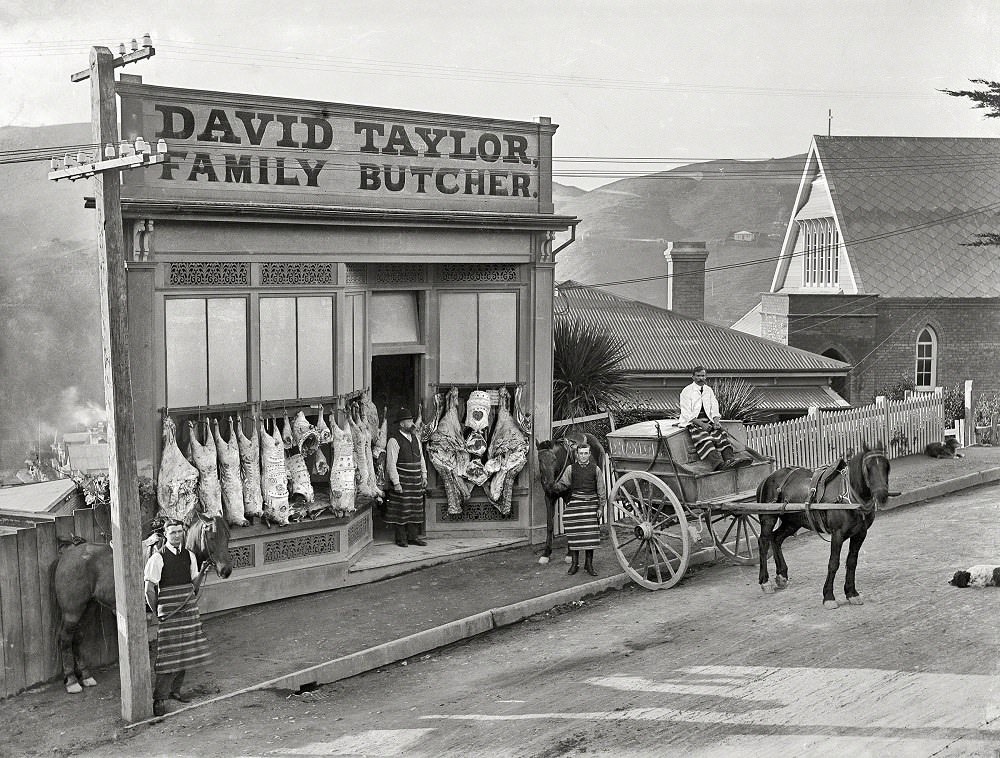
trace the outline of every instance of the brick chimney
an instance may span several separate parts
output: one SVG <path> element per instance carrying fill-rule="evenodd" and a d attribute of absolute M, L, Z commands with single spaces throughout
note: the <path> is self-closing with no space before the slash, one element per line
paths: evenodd
<path fill-rule="evenodd" d="M 669 242 L 664 254 L 668 267 L 667 294 L 667 308 L 687 317 L 702 320 L 705 316 L 705 266 L 708 255 L 705 242 Z"/>

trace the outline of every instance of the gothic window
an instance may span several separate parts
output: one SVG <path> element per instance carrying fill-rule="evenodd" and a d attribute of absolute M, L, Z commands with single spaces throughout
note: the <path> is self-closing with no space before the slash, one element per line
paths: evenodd
<path fill-rule="evenodd" d="M 928 390 L 934 387 L 937 381 L 936 373 L 937 355 L 937 338 L 934 330 L 926 326 L 920 333 L 917 339 L 915 357 L 915 384 L 917 389 Z"/>
<path fill-rule="evenodd" d="M 838 271 L 839 255 L 839 235 L 833 218 L 818 218 L 799 221 L 800 232 L 803 236 L 803 287 L 835 287 L 839 281 Z"/>

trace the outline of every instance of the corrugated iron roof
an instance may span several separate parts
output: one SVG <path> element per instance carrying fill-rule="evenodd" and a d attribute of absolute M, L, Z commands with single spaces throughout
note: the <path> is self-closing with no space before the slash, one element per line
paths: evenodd
<path fill-rule="evenodd" d="M 814 137 L 822 169 L 829 185 L 851 262 L 864 292 L 877 293 L 884 297 L 1000 297 L 1000 258 L 992 247 L 968 247 L 978 233 L 1000 232 L 1000 139 L 976 138 L 872 137 Z"/>
<path fill-rule="evenodd" d="M 554 304 L 555 318 L 571 316 L 621 337 L 626 343 L 625 371 L 640 373 L 675 372 L 686 375 L 694 365 L 705 365 L 714 374 L 731 372 L 736 375 L 752 372 L 808 372 L 841 375 L 849 371 L 849 364 L 803 350 L 699 320 L 688 318 L 666 309 L 616 296 L 597 288 L 567 282 L 557 285 L 558 294 Z"/>
<path fill-rule="evenodd" d="M 815 407 L 822 409 L 833 409 L 849 407 L 849 403 L 828 387 L 812 386 L 814 387 L 755 387 L 758 398 L 757 409 L 764 411 L 797 411 Z M 678 413 L 680 389 L 640 389 L 635 392 L 636 401 L 641 407 Z"/>

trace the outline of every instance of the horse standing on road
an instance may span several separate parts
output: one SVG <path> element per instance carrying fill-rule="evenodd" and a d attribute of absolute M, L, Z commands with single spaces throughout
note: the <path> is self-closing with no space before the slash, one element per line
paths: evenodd
<path fill-rule="evenodd" d="M 115 587 L 112 549 L 109 545 L 86 542 L 65 547 L 56 562 L 53 580 L 53 586 L 61 617 L 58 639 L 64 679 L 67 692 L 74 694 L 97 683 L 80 654 L 80 624 L 86 611 L 94 602 L 115 612 Z M 193 552 L 202 572 L 211 566 L 222 579 L 228 578 L 233 570 L 228 547 L 230 533 L 228 525 L 222 516 L 210 517 L 202 514 L 187 531 L 185 547 Z"/>
<path fill-rule="evenodd" d="M 811 492 L 813 472 L 808 468 L 789 467 L 778 469 L 762 481 L 757 488 L 757 503 L 851 503 L 858 507 L 850 509 L 810 509 L 773 514 L 760 514 L 759 557 L 759 580 L 762 590 L 767 593 L 784 588 L 788 582 L 788 568 L 781 549 L 783 541 L 801 528 L 829 534 L 830 549 L 827 576 L 823 589 L 823 606 L 831 609 L 839 607 L 834 595 L 835 576 L 839 568 L 843 542 L 850 541 L 846 566 L 845 593 L 848 604 L 863 605 L 863 600 L 855 585 L 855 573 L 861 547 L 873 522 L 876 510 L 885 505 L 889 496 L 890 464 L 884 448 L 872 448 L 865 444 L 862 450 L 850 457 L 845 468 L 829 480 L 821 497 L 815 500 Z M 769 551 L 773 546 L 776 574 L 774 583 L 770 581 L 767 564 Z"/>
<path fill-rule="evenodd" d="M 590 446 L 595 463 L 603 469 L 608 458 L 603 446 L 597 437 L 590 433 L 571 432 L 561 439 L 536 442 L 539 476 L 546 500 L 546 541 L 544 551 L 538 562 L 542 564 L 548 563 L 551 557 L 554 528 L 554 519 L 557 501 L 561 498 L 561 494 L 554 491 L 554 486 L 572 460 L 572 451 L 579 445 L 586 444 Z M 568 551 L 566 561 L 571 561 Z"/>

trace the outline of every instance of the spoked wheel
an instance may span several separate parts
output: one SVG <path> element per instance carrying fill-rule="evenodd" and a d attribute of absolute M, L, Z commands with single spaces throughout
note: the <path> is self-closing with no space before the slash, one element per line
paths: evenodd
<path fill-rule="evenodd" d="M 759 554 L 758 539 L 761 530 L 759 516 L 752 514 L 732 513 L 709 509 L 704 512 L 705 522 L 709 529 L 716 549 L 734 563 L 745 565 L 757 564 Z"/>
<path fill-rule="evenodd" d="M 608 520 L 611 540 L 623 570 L 639 585 L 654 590 L 671 587 L 681 580 L 687 570 L 691 549 L 691 538 L 683 508 L 674 493 L 658 478 L 645 472 L 633 471 L 625 474 L 617 480 L 610 498 Z"/>

